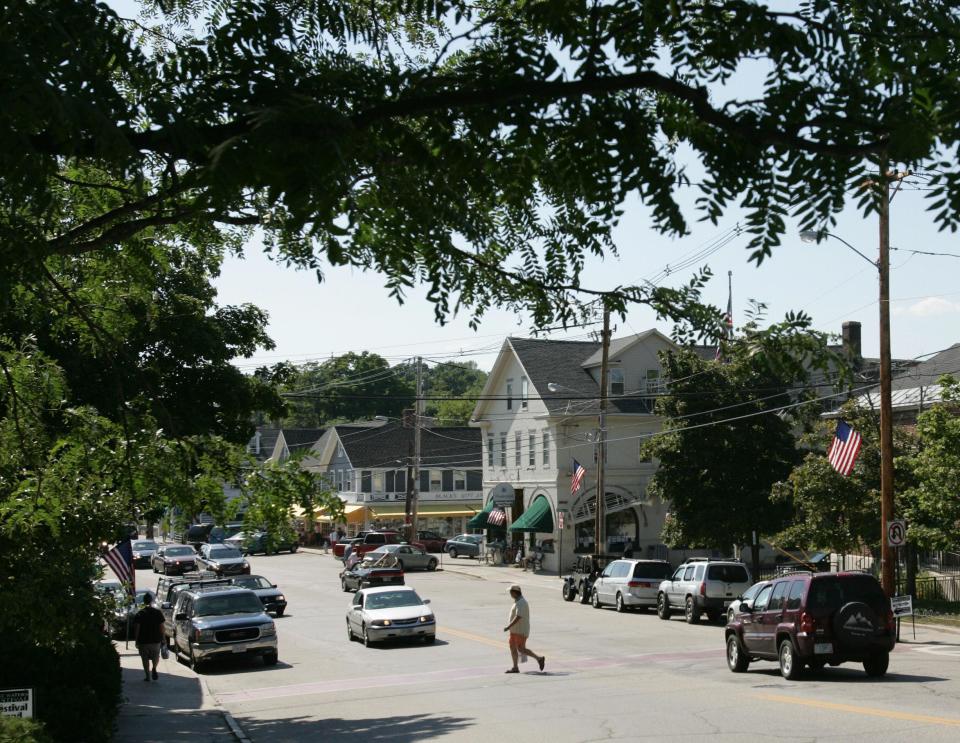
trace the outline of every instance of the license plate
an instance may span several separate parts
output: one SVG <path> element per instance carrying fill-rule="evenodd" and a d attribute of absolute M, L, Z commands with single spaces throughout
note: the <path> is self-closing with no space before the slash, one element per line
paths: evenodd
<path fill-rule="evenodd" d="M 815 654 L 833 654 L 833 647 L 832 643 L 815 643 L 814 650 Z"/>
<path fill-rule="evenodd" d="M 232 647 L 232 649 L 231 649 L 233 653 L 245 653 L 246 649 L 245 645 L 237 645 Z"/>

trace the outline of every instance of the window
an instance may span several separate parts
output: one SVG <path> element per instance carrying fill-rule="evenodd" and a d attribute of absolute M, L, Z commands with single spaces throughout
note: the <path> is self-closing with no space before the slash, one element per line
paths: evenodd
<path fill-rule="evenodd" d="M 719 581 L 726 583 L 745 583 L 750 581 L 746 568 L 742 565 L 732 565 L 717 564 L 709 566 L 708 579 Z"/>
<path fill-rule="evenodd" d="M 528 404 L 528 394 L 529 390 L 528 379 L 525 377 L 521 377 L 520 408 L 522 410 L 527 410 Z"/>
<path fill-rule="evenodd" d="M 521 464 L 522 435 L 520 431 L 515 431 L 515 466 L 520 468 Z"/>
<path fill-rule="evenodd" d="M 371 471 L 367 470 L 361 470 L 361 492 L 367 493 L 371 493 Z"/>
<path fill-rule="evenodd" d="M 655 394 L 664 391 L 659 369 L 648 369 L 646 372 L 646 388 L 649 393 Z"/>
<path fill-rule="evenodd" d="M 343 490 L 344 478 L 344 472 L 341 470 L 337 470 L 335 474 L 336 478 L 336 488 L 339 492 Z"/>
<path fill-rule="evenodd" d="M 765 610 L 770 597 L 771 590 L 771 586 L 765 586 L 760 592 L 754 602 L 754 607 L 753 605 L 754 612 L 759 612 Z"/>
<path fill-rule="evenodd" d="M 615 369 L 617 368 L 609 370 L 610 395 L 615 395 L 619 396 L 624 394 L 624 373 L 622 369 Z"/>
<path fill-rule="evenodd" d="M 338 458 L 342 458 L 341 459 L 345 458 L 345 451 L 343 446 L 342 443 L 338 445 Z"/>
<path fill-rule="evenodd" d="M 772 611 L 782 610 L 785 596 L 789 583 L 787 582 L 782 582 L 775 584 L 770 600 L 767 607 L 767 610 Z"/>
<path fill-rule="evenodd" d="M 500 432 L 500 467 L 504 469 L 507 465 L 507 436 L 506 432 Z"/>
<path fill-rule="evenodd" d="M 489 467 L 494 467 L 494 439 L 493 435 L 487 435 L 487 452 L 488 456 L 487 458 Z"/>
<path fill-rule="evenodd" d="M 695 576 L 695 580 L 699 581 L 703 580 L 704 572 L 704 564 L 700 564 L 696 566 Z"/>
<path fill-rule="evenodd" d="M 347 470 L 344 476 L 345 490 L 349 491 L 353 490 L 354 486 L 353 480 L 352 478 L 353 474 L 353 470 Z"/>
<path fill-rule="evenodd" d="M 549 432 L 544 431 L 542 437 L 542 462 L 545 467 L 550 465 L 550 454 L 549 450 L 550 436 Z"/>
<path fill-rule="evenodd" d="M 506 410 L 512 410 L 513 383 L 513 379 L 506 379 Z"/>
<path fill-rule="evenodd" d="M 442 471 L 437 469 L 428 470 L 430 474 L 429 485 L 429 492 L 438 492 L 442 490 Z"/>
<path fill-rule="evenodd" d="M 528 457 L 528 465 L 531 467 L 535 467 L 536 463 L 536 436 L 535 432 L 529 432 L 528 437 L 528 444 L 529 448 Z"/>
<path fill-rule="evenodd" d="M 457 491 L 462 491 L 466 489 L 466 475 L 465 471 L 455 470 L 453 472 L 453 489 Z"/>
<path fill-rule="evenodd" d="M 689 581 L 693 579 L 694 574 L 695 570 L 695 566 L 689 565 L 685 570 L 682 580 Z"/>
<path fill-rule="evenodd" d="M 384 474 L 381 470 L 373 473 L 372 478 L 373 492 L 378 493 L 384 493 Z"/>
<path fill-rule="evenodd" d="M 794 580 L 791 584 L 785 607 L 786 610 L 798 610 L 801 606 L 803 592 L 805 585 L 805 581 L 801 580 Z"/>

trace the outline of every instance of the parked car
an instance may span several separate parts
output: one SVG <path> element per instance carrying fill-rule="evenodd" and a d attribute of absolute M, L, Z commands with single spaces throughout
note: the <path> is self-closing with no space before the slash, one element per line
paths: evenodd
<path fill-rule="evenodd" d="M 480 555 L 480 549 L 483 539 L 482 535 L 461 534 L 447 541 L 445 545 L 445 550 L 451 558 L 455 558 L 459 556 L 475 557 Z"/>
<path fill-rule="evenodd" d="M 174 632 L 173 612 L 179 592 L 191 588 L 198 588 L 214 585 L 226 586 L 231 584 L 229 580 L 220 578 L 211 572 L 191 572 L 178 577 L 168 576 L 162 576 L 158 581 L 156 593 L 160 609 L 164 615 L 167 639 L 169 645 Z"/>
<path fill-rule="evenodd" d="M 350 641 L 358 636 L 368 648 L 372 643 L 397 638 L 412 638 L 419 639 L 428 644 L 434 642 L 436 635 L 436 620 L 428 600 L 422 600 L 412 587 L 378 587 L 361 589 L 355 595 L 346 616 L 347 634 Z"/>
<path fill-rule="evenodd" d="M 184 536 L 184 542 L 191 545 L 198 551 L 203 544 L 221 544 L 242 529 L 242 523 L 230 523 L 223 525 L 217 525 L 210 523 L 191 524 Z"/>
<path fill-rule="evenodd" d="M 671 566 L 667 561 L 651 560 L 619 559 L 609 563 L 594 582 L 591 591 L 592 603 L 595 609 L 607 605 L 614 605 L 619 613 L 637 607 L 645 609 L 657 607 L 658 589 L 662 581 L 671 575 Z"/>
<path fill-rule="evenodd" d="M 354 537 L 350 538 L 342 537 L 340 541 L 333 547 L 333 552 L 334 556 L 345 560 L 345 554 L 348 547 L 358 541 L 362 541 L 366 535 L 371 532 L 365 531 L 361 531 Z"/>
<path fill-rule="evenodd" d="M 388 585 L 404 585 L 404 571 L 399 565 L 397 558 L 389 553 L 385 553 L 376 558 L 371 558 L 369 554 L 361 561 L 341 572 L 340 576 L 342 590 L 347 591 L 356 591 L 366 587 Z"/>
<path fill-rule="evenodd" d="M 193 669 L 198 672 L 208 662 L 217 657 L 243 655 L 261 657 L 265 665 L 275 665 L 278 659 L 278 644 L 275 623 L 264 611 L 261 601 L 251 590 L 232 586 L 209 586 L 181 590 L 174 611 L 174 630 L 173 647 L 175 654 L 185 656 Z"/>
<path fill-rule="evenodd" d="M 690 558 L 679 566 L 672 576 L 662 582 L 658 588 L 658 616 L 666 621 L 674 611 L 683 611 L 687 623 L 694 624 L 699 622 L 702 614 L 706 612 L 710 621 L 719 622 L 732 602 L 750 587 L 752 582 L 746 566 L 741 562 L 730 560 L 717 560 L 710 558 Z"/>
<path fill-rule="evenodd" d="M 432 531 L 417 531 L 417 542 L 423 545 L 423 549 L 427 552 L 435 553 L 444 551 L 447 539 Z"/>
<path fill-rule="evenodd" d="M 731 603 L 727 610 L 727 623 L 732 622 L 737 614 L 741 612 L 739 608 L 744 602 L 751 608 L 759 591 L 765 586 L 770 584 L 770 581 L 761 581 L 754 584 L 749 588 L 736 600 Z"/>
<path fill-rule="evenodd" d="M 250 574 L 250 566 L 239 550 L 220 544 L 205 544 L 201 546 L 200 554 L 197 561 L 200 567 L 215 573 L 220 576 L 246 574 Z"/>
<path fill-rule="evenodd" d="M 151 567 L 151 560 L 153 553 L 157 550 L 158 546 L 156 542 L 152 540 L 136 540 L 131 543 L 134 568 L 147 568 Z"/>
<path fill-rule="evenodd" d="M 399 544 L 403 541 L 400 534 L 394 531 L 381 531 L 377 532 L 369 532 L 352 545 L 352 551 L 361 557 L 370 552 L 384 545 L 393 544 Z"/>
<path fill-rule="evenodd" d="M 278 617 L 282 617 L 287 606 L 287 601 L 283 593 L 279 591 L 278 587 L 262 576 L 256 575 L 245 575 L 232 578 L 230 582 L 234 585 L 252 590 L 260 599 L 267 612 L 272 612 Z"/>
<path fill-rule="evenodd" d="M 580 603 L 586 604 L 591 600 L 593 582 L 609 561 L 617 558 L 605 555 L 578 555 L 575 562 L 572 573 L 563 579 L 562 594 L 565 601 L 572 601 L 579 596 Z"/>
<path fill-rule="evenodd" d="M 125 637 L 129 627 L 130 634 L 132 638 L 132 624 L 128 625 L 128 621 L 132 623 L 133 618 L 143 606 L 144 595 L 156 596 L 151 589 L 137 589 L 135 597 L 131 597 L 129 593 L 121 587 L 118 587 L 113 594 L 114 608 L 109 620 L 110 626 L 110 634 L 115 637 Z"/>
<path fill-rule="evenodd" d="M 797 679 L 805 665 L 817 671 L 828 664 L 835 666 L 847 662 L 861 662 L 868 676 L 882 677 L 888 669 L 890 653 L 895 645 L 896 624 L 888 599 L 876 578 L 866 573 L 795 573 L 775 580 L 760 589 L 751 605 L 741 601 L 740 612 L 727 627 L 725 633 L 727 662 L 731 671 L 744 672 L 753 660 L 771 660 L 779 663 L 781 674 L 786 679 Z"/>
<path fill-rule="evenodd" d="M 300 546 L 296 537 L 271 539 L 267 532 L 262 531 L 256 532 L 245 532 L 241 531 L 224 540 L 224 544 L 240 551 L 246 555 L 260 553 L 268 555 L 281 551 L 287 551 L 294 554 Z"/>
<path fill-rule="evenodd" d="M 160 545 L 151 557 L 151 566 L 154 573 L 161 573 L 165 575 L 178 574 L 195 571 L 197 567 L 197 554 L 193 547 L 186 545 Z"/>
<path fill-rule="evenodd" d="M 367 553 L 366 558 L 375 559 L 380 556 L 389 554 L 397 558 L 398 566 L 405 571 L 420 569 L 435 570 L 438 564 L 438 560 L 423 549 L 409 544 L 399 544 L 395 545 L 385 545 Z"/>

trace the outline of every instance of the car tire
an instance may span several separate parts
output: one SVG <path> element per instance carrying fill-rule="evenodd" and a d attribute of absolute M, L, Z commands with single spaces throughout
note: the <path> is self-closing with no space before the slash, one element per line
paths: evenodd
<path fill-rule="evenodd" d="M 736 673 L 740 673 L 744 672 L 748 669 L 750 661 L 748 656 L 744 652 L 739 640 L 735 634 L 730 634 L 727 638 L 727 644 L 726 654 L 728 666 L 731 671 Z"/>
<path fill-rule="evenodd" d="M 657 608 L 658 617 L 662 620 L 669 620 L 671 615 L 671 610 L 669 606 L 669 601 L 665 593 L 660 593 L 658 597 Z"/>
<path fill-rule="evenodd" d="M 599 609 L 603 606 L 600 601 L 598 592 L 595 590 L 593 590 L 591 596 L 591 601 L 593 608 Z"/>
<path fill-rule="evenodd" d="M 436 558 L 432 558 L 428 563 L 427 568 L 428 571 L 435 571 L 438 565 Z"/>
<path fill-rule="evenodd" d="M 277 664 L 278 660 L 278 655 L 277 651 L 272 653 L 264 654 L 263 657 L 263 662 L 265 666 L 272 666 Z"/>
<path fill-rule="evenodd" d="M 698 624 L 700 621 L 700 612 L 692 596 L 687 596 L 685 603 L 685 607 L 684 611 L 685 619 L 688 624 Z"/>
<path fill-rule="evenodd" d="M 456 548 L 451 548 L 449 551 L 449 556 L 452 558 L 457 558 L 458 554 Z"/>
<path fill-rule="evenodd" d="M 372 644 L 367 629 L 364 624 L 362 627 L 362 634 L 361 638 L 363 643 L 365 647 L 370 648 Z"/>
<path fill-rule="evenodd" d="M 864 669 L 867 675 L 871 677 L 881 677 L 885 675 L 888 669 L 889 663 L 889 652 L 882 652 L 872 656 L 863 662 Z"/>
<path fill-rule="evenodd" d="M 785 639 L 779 644 L 778 659 L 782 677 L 788 680 L 796 680 L 800 675 L 802 668 L 802 662 L 798 659 L 794 645 L 790 639 Z"/>
<path fill-rule="evenodd" d="M 569 583 L 565 581 L 562 588 L 562 594 L 564 601 L 571 602 L 575 598 L 575 594 L 571 587 Z"/>
<path fill-rule="evenodd" d="M 615 607 L 617 612 L 622 613 L 626 612 L 627 608 L 624 604 L 622 594 L 618 592 L 616 596 L 616 603 Z"/>
<path fill-rule="evenodd" d="M 355 637 L 350 624 L 349 619 L 346 623 L 346 628 L 348 637 L 348 641 L 352 643 L 354 641 Z"/>
<path fill-rule="evenodd" d="M 435 634 L 430 634 L 432 635 L 425 635 L 423 638 L 423 643 L 426 644 L 432 644 L 435 642 L 436 638 Z"/>
<path fill-rule="evenodd" d="M 190 668 L 197 674 L 201 673 L 202 666 L 201 662 L 195 657 L 192 647 L 188 657 Z"/>
<path fill-rule="evenodd" d="M 397 564 L 400 570 L 405 572 L 405 569 L 404 564 L 402 560 L 398 560 Z"/>
<path fill-rule="evenodd" d="M 341 578 L 341 585 L 343 592 L 349 592 L 350 590 L 344 578 Z"/>
<path fill-rule="evenodd" d="M 291 554 L 295 554 L 296 553 L 298 549 L 298 545 L 292 545 L 290 548 L 290 552 Z"/>

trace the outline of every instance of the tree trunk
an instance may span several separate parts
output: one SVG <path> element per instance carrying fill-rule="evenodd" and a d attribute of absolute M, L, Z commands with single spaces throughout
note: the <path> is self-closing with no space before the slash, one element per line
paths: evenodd
<path fill-rule="evenodd" d="M 751 546 L 751 556 L 753 581 L 759 580 L 760 570 L 760 546 L 758 542 L 754 542 Z"/>

